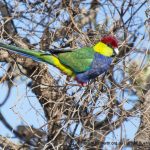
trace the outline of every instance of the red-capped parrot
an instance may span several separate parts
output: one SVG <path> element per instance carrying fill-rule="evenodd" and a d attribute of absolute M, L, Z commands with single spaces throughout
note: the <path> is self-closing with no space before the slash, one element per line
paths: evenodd
<path fill-rule="evenodd" d="M 42 61 L 52 65 L 56 67 L 69 76 L 73 77 L 76 81 L 82 85 L 84 85 L 91 79 L 93 79 L 100 75 L 108 70 L 112 61 L 112 57 L 119 52 L 117 48 L 118 48 L 118 43 L 117 39 L 113 36 L 109 35 L 104 37 L 95 45 L 91 47 L 84 47 L 82 48 L 69 51 L 57 50 L 50 51 L 50 54 L 48 54 L 43 51 L 38 51 L 26 49 L 21 48 L 6 44 L 2 43 L 0 43 L 0 47 L 3 48 L 7 49 L 7 50 L 16 52 L 20 54 L 28 56 L 33 58 L 33 59 Z"/>

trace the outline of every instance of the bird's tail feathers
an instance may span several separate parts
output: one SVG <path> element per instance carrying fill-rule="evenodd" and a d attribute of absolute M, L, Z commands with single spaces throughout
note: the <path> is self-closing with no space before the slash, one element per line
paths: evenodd
<path fill-rule="evenodd" d="M 35 50 L 25 49 L 10 45 L 6 44 L 0 42 L 0 47 L 9 50 L 7 51 L 11 51 L 22 55 L 30 58 L 34 60 L 40 62 L 38 61 L 45 62 L 52 65 L 56 67 L 66 74 L 70 76 L 74 76 L 74 74 L 72 70 L 66 66 L 62 64 L 56 56 L 51 54 L 48 54 L 43 51 L 39 51 Z"/>
<path fill-rule="evenodd" d="M 27 49 L 22 48 L 11 45 L 5 44 L 0 42 L 0 47 L 12 52 L 16 52 L 14 53 L 19 54 L 21 55 L 32 59 L 36 61 L 43 61 L 49 63 L 51 63 L 50 60 L 49 58 L 47 62 L 47 57 L 51 55 L 49 54 L 45 54 L 44 51 L 40 51 Z"/>

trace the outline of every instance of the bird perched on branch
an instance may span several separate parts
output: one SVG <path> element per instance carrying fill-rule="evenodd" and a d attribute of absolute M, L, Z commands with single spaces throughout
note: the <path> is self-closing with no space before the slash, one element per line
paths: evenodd
<path fill-rule="evenodd" d="M 113 36 L 109 35 L 104 37 L 95 45 L 91 47 L 84 47 L 79 49 L 71 50 L 50 50 L 50 54 L 44 53 L 46 52 L 32 50 L 26 49 L 21 48 L 6 44 L 2 43 L 0 43 L 0 47 L 3 48 L 8 49 L 6 50 L 11 51 L 27 56 L 32 57 L 33 59 L 42 61 L 52 65 L 56 67 L 66 74 L 67 75 L 72 77 L 81 85 L 85 86 L 88 81 L 95 78 L 108 70 L 112 61 L 112 57 L 116 54 L 118 54 L 118 43 L 117 39 Z"/>

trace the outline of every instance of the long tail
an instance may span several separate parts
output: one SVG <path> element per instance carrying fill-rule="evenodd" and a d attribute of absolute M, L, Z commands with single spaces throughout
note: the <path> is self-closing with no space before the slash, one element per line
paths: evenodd
<path fill-rule="evenodd" d="M 6 44 L 0 42 L 0 47 L 9 50 L 7 51 L 12 51 L 16 53 L 18 53 L 24 56 L 31 58 L 36 61 L 40 61 L 45 62 L 56 67 L 66 74 L 70 76 L 74 76 L 73 71 L 69 68 L 61 63 L 57 57 L 53 55 L 49 54 L 45 54 L 44 52 L 40 51 L 25 49 L 10 45 Z"/>

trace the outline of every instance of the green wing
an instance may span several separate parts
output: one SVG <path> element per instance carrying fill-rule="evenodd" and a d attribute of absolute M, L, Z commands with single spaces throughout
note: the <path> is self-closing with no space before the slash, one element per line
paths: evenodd
<path fill-rule="evenodd" d="M 75 72 L 83 72 L 88 70 L 89 69 L 90 69 L 91 64 L 94 58 L 94 53 L 95 53 L 93 49 L 94 48 L 85 47 L 84 48 L 73 50 L 75 51 L 64 53 L 58 54 L 58 58 L 62 64 L 63 64 L 69 67 Z"/>

